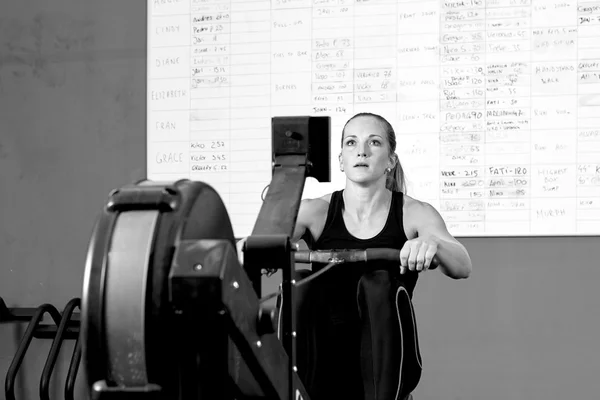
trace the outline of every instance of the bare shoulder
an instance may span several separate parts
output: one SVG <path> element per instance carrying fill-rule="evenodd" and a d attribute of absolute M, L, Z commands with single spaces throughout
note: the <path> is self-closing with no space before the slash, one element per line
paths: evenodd
<path fill-rule="evenodd" d="M 304 233 L 308 229 L 315 241 L 316 241 L 323 231 L 331 198 L 331 194 L 328 194 L 321 197 L 309 199 L 303 199 L 301 202 L 297 220 L 297 230 L 294 236 L 297 241 Z"/>
<path fill-rule="evenodd" d="M 425 213 L 435 211 L 435 208 L 428 203 L 414 198 L 410 196 L 405 194 L 404 199 L 403 210 L 408 212 L 415 213 Z"/>
<path fill-rule="evenodd" d="M 405 231 L 409 239 L 418 236 L 419 232 L 423 231 L 424 227 L 445 225 L 441 216 L 437 210 L 430 204 L 407 195 L 404 195 L 403 214 Z"/>
<path fill-rule="evenodd" d="M 307 220 L 311 220 L 322 216 L 327 214 L 328 209 L 331 198 L 331 193 L 318 198 L 302 199 L 299 211 L 299 216 L 306 217 Z"/>

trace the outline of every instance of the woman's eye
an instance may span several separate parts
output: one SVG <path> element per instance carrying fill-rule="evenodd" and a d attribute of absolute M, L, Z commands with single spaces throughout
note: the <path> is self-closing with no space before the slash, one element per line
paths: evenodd
<path fill-rule="evenodd" d="M 355 143 L 354 140 L 348 140 L 346 143 L 346 145 L 353 145 Z"/>
<path fill-rule="evenodd" d="M 382 143 L 378 140 L 373 140 L 372 143 L 377 146 L 380 146 L 381 144 Z"/>

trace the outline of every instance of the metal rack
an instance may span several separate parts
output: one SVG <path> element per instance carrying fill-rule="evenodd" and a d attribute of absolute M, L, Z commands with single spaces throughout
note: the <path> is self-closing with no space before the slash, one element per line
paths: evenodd
<path fill-rule="evenodd" d="M 71 358 L 64 388 L 64 400 L 74 400 L 74 388 L 81 357 L 81 344 L 79 340 L 79 334 L 80 324 L 79 319 L 80 313 L 74 313 L 75 309 L 80 307 L 80 298 L 73 298 L 66 305 L 62 313 L 53 305 L 46 303 L 36 308 L 8 308 L 0 296 L 0 324 L 28 322 L 27 327 L 7 372 L 5 380 L 5 392 L 6 400 L 16 400 L 15 393 L 15 380 L 28 349 L 33 339 L 51 339 L 52 343 L 41 376 L 39 386 L 39 395 L 41 400 L 51 400 L 49 391 L 52 374 L 64 340 L 76 340 Z M 46 324 L 42 321 L 47 313 L 50 317 L 53 323 Z"/>

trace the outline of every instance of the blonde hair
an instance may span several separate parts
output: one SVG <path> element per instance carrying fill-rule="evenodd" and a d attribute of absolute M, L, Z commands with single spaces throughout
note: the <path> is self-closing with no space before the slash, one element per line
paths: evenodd
<path fill-rule="evenodd" d="M 371 117 L 377 120 L 383 125 L 388 142 L 390 146 L 390 157 L 394 157 L 396 162 L 394 168 L 387 174 L 386 181 L 386 189 L 393 191 L 406 193 L 405 175 L 401 164 L 395 152 L 396 148 L 396 136 L 392 126 L 386 119 L 379 115 L 365 112 L 366 113 L 359 113 L 350 118 L 346 123 L 342 131 L 342 147 L 343 143 L 344 134 L 347 124 L 354 119 L 360 117 Z"/>

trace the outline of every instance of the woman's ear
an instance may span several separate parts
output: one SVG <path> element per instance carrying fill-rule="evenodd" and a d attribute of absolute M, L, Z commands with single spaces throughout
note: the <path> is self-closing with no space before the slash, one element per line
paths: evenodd
<path fill-rule="evenodd" d="M 398 157 L 396 153 L 393 153 L 390 157 L 390 166 L 389 166 L 392 171 L 398 163 L 399 162 Z"/>

